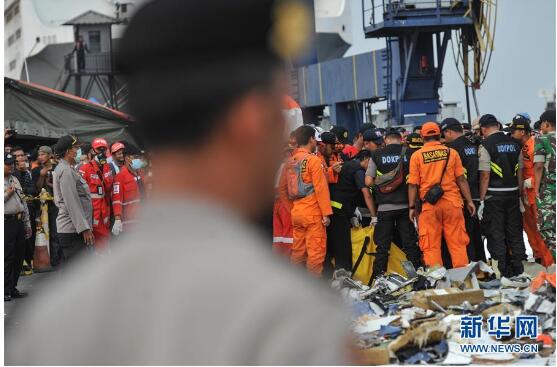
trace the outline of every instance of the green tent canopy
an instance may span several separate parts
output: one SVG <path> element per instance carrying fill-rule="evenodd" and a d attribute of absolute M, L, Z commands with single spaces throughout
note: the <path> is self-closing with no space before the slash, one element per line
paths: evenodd
<path fill-rule="evenodd" d="M 12 79 L 4 77 L 4 115 L 5 127 L 17 130 L 17 137 L 28 139 L 36 138 L 37 140 L 56 139 L 64 135 L 71 134 L 76 136 L 82 141 L 91 141 L 97 137 L 103 137 L 110 143 L 123 139 L 136 145 L 136 140 L 130 135 L 130 125 L 134 124 L 133 118 L 126 114 L 76 96 L 35 84 Z"/>

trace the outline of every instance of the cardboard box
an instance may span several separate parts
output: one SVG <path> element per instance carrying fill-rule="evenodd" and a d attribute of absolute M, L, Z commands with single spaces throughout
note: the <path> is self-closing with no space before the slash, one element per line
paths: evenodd
<path fill-rule="evenodd" d="M 357 351 L 357 358 L 356 365 L 386 365 L 390 364 L 390 357 L 389 350 L 386 344 L 381 346 L 366 349 L 362 349 Z"/>
<path fill-rule="evenodd" d="M 416 292 L 411 299 L 413 305 L 421 308 L 439 311 L 439 309 L 430 301 L 433 301 L 443 308 L 452 305 L 459 305 L 466 301 L 470 302 L 473 305 L 478 304 L 484 301 L 484 297 L 483 290 L 464 290 L 462 291 L 456 288 L 448 288 L 446 289 L 432 289 Z"/>

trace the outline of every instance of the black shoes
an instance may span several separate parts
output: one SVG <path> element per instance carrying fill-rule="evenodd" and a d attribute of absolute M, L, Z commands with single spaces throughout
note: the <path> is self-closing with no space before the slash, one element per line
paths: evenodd
<path fill-rule="evenodd" d="M 27 293 L 24 293 L 20 292 L 16 289 L 15 288 L 13 292 L 12 290 L 11 298 L 23 298 L 27 296 Z"/>

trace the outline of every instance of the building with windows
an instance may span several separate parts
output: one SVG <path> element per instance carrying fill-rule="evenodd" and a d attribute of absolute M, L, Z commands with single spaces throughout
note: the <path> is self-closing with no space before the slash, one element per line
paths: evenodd
<path fill-rule="evenodd" d="M 28 80 L 32 82 L 41 83 L 44 70 L 33 70 L 31 66 L 25 67 L 29 59 L 43 52 L 49 56 L 57 55 L 56 50 L 45 51 L 49 46 L 72 45 L 75 40 L 72 28 L 62 25 L 79 15 L 91 10 L 111 18 L 121 19 L 122 23 L 114 26 L 112 30 L 112 37 L 119 38 L 124 30 L 126 21 L 145 0 L 8 0 L 4 0 L 4 68 L 5 76 L 16 79 Z M 90 48 L 96 49 L 102 46 L 101 34 L 91 30 L 86 32 L 88 44 Z M 55 62 L 47 72 L 52 73 L 54 68 L 61 74 L 63 67 L 63 57 L 59 61 L 43 58 L 44 64 Z M 46 85 L 50 87 L 55 87 L 55 85 Z"/>

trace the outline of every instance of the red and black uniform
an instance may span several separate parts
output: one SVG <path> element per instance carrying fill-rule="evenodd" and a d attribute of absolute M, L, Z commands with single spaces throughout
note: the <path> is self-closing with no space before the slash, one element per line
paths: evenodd
<path fill-rule="evenodd" d="M 114 178 L 112 196 L 112 201 L 114 216 L 121 219 L 124 231 L 132 224 L 136 222 L 140 211 L 141 204 L 145 195 L 144 177 L 139 173 L 132 173 L 126 166 L 122 166 L 119 173 Z"/>
<path fill-rule="evenodd" d="M 79 171 L 81 175 L 87 183 L 90 189 L 93 208 L 93 233 L 95 237 L 95 249 L 100 250 L 107 249 L 109 245 L 110 235 L 111 197 L 113 178 L 109 164 L 101 166 L 95 159 L 80 167 Z"/>

